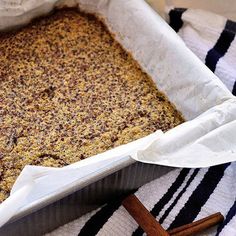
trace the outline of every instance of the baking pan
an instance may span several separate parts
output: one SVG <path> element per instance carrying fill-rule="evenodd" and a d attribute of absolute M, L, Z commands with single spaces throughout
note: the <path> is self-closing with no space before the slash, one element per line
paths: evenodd
<path fill-rule="evenodd" d="M 51 199 L 51 203 L 40 208 L 40 206 L 30 208 L 26 211 L 15 217 L 7 224 L 0 228 L 0 235 L 9 236 L 17 236 L 22 235 L 26 236 L 39 235 L 49 232 L 62 225 L 69 222 L 98 207 L 104 204 L 108 201 L 134 190 L 146 183 L 167 173 L 174 169 L 170 167 L 162 167 L 157 165 L 147 164 L 137 162 L 130 164 L 130 162 L 126 162 L 126 167 L 120 165 L 120 169 L 109 175 L 100 179 L 97 175 L 97 180 L 91 179 L 85 183 L 77 186 L 73 190 L 73 192 L 60 199 Z"/>

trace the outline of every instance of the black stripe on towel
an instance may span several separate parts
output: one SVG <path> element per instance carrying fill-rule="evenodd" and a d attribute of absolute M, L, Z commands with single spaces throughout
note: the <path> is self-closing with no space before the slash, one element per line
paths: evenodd
<path fill-rule="evenodd" d="M 218 236 L 222 230 L 231 220 L 236 214 L 236 200 L 234 203 L 227 214 L 225 219 L 223 223 L 218 227 L 216 236 Z"/>
<path fill-rule="evenodd" d="M 182 190 L 180 191 L 178 195 L 173 202 L 165 212 L 161 218 L 159 219 L 159 223 L 162 224 L 165 219 L 176 204 L 188 187 L 196 176 L 198 174 L 199 170 L 200 169 L 195 169 L 194 171 L 188 180 L 186 184 Z"/>
<path fill-rule="evenodd" d="M 103 207 L 90 218 L 85 224 L 79 233 L 78 236 L 92 236 L 96 235 L 103 226 L 116 210 L 120 207 L 121 203 L 121 200 L 117 201 L 115 201 L 111 203 L 109 203 Z"/>
<path fill-rule="evenodd" d="M 168 190 L 163 196 L 155 205 L 151 211 L 152 214 L 156 216 L 157 216 L 164 206 L 170 201 L 174 194 L 182 184 L 190 171 L 190 169 L 182 169 L 179 174 L 175 181 L 172 184 Z M 133 233 L 132 235 L 134 236 L 138 236 L 143 234 L 144 233 L 142 229 L 139 226 Z"/>
<path fill-rule="evenodd" d="M 234 86 L 232 91 L 233 95 L 235 95 L 236 97 L 236 82 L 235 80 Z"/>
<path fill-rule="evenodd" d="M 226 28 L 230 31 L 234 33 L 236 33 L 236 22 L 234 21 L 228 20 L 226 23 Z"/>
<path fill-rule="evenodd" d="M 213 72 L 215 71 L 217 63 L 221 57 L 223 57 L 228 50 L 231 44 L 235 37 L 235 35 L 236 23 L 232 21 L 228 20 L 227 21 L 225 27 L 216 43 L 212 49 L 207 53 L 205 61 L 206 66 Z"/>
<path fill-rule="evenodd" d="M 214 191 L 224 174 L 225 169 L 231 164 L 229 163 L 225 164 L 212 167 L 210 167 L 200 183 L 194 191 L 190 197 L 187 202 L 179 212 L 175 219 L 171 224 L 169 228 L 171 229 L 180 226 L 194 221 L 201 209 Z"/>
<path fill-rule="evenodd" d="M 183 13 L 188 9 L 185 8 L 175 8 L 171 10 L 170 9 L 169 16 L 169 24 L 177 33 L 183 25 L 183 22 L 181 18 Z"/>

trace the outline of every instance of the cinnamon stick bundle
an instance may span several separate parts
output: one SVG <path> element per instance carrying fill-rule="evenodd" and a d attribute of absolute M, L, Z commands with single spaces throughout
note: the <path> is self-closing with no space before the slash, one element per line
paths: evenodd
<path fill-rule="evenodd" d="M 147 234 L 149 236 L 188 236 L 193 235 L 209 228 L 213 226 L 218 224 L 224 220 L 224 218 L 220 212 L 216 213 L 207 217 L 192 223 L 187 224 L 171 230 L 167 231 L 166 231 L 150 212 L 148 211 L 135 195 L 132 194 L 123 200 L 122 204 L 125 208 L 140 226 Z"/>

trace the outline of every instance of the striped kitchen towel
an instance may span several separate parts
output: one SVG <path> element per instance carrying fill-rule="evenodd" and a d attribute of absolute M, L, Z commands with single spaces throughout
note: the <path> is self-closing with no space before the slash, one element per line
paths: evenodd
<path fill-rule="evenodd" d="M 146 207 L 166 229 L 174 228 L 212 214 L 219 211 L 225 216 L 224 222 L 219 226 L 209 230 L 200 235 L 232 236 L 236 234 L 236 162 L 207 168 L 197 169 L 176 169 L 161 177 L 139 188 L 135 194 L 142 202 Z M 236 96 L 236 40 L 235 36 L 236 30 L 236 23 L 215 14 L 201 10 L 183 9 L 177 9 L 168 10 L 169 18 L 169 22 L 171 26 L 185 42 L 188 47 L 219 77 L 232 92 Z M 112 235 L 117 236 L 133 235 L 134 236 L 143 235 L 143 231 L 121 205 L 119 201 L 114 201 L 96 210 L 85 215 L 74 221 L 51 232 L 48 236 L 65 235 L 69 236 L 75 235 L 86 236 L 95 235 L 108 236 Z"/>
<path fill-rule="evenodd" d="M 216 74 L 234 95 L 236 95 L 236 36 L 235 38 L 236 30 L 236 23 L 221 16 L 208 12 L 202 10 L 178 8 L 169 10 L 169 24 L 178 34 L 182 38 L 186 45 L 188 47 L 201 59 L 204 64 Z"/>

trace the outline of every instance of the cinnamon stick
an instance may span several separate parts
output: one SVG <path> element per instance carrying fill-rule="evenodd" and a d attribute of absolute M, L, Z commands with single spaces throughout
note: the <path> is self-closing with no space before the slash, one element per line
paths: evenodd
<path fill-rule="evenodd" d="M 140 226 L 147 234 L 149 236 L 169 236 L 169 232 L 168 234 L 161 225 L 156 220 L 153 216 L 143 205 L 135 195 L 129 195 L 128 197 L 123 200 L 122 204 L 125 208 Z"/>
<path fill-rule="evenodd" d="M 193 235 L 209 228 L 222 222 L 224 219 L 223 215 L 219 212 L 214 214 L 197 221 L 179 227 L 171 230 L 168 230 L 168 233 L 172 236 L 186 236 Z"/>
<path fill-rule="evenodd" d="M 219 212 L 192 223 L 187 224 L 171 230 L 166 231 L 155 218 L 144 206 L 135 195 L 132 194 L 123 200 L 122 204 L 125 208 L 135 220 L 148 236 L 188 236 L 193 235 L 211 227 L 218 224 L 224 220 L 224 219 L 223 215 Z"/>

